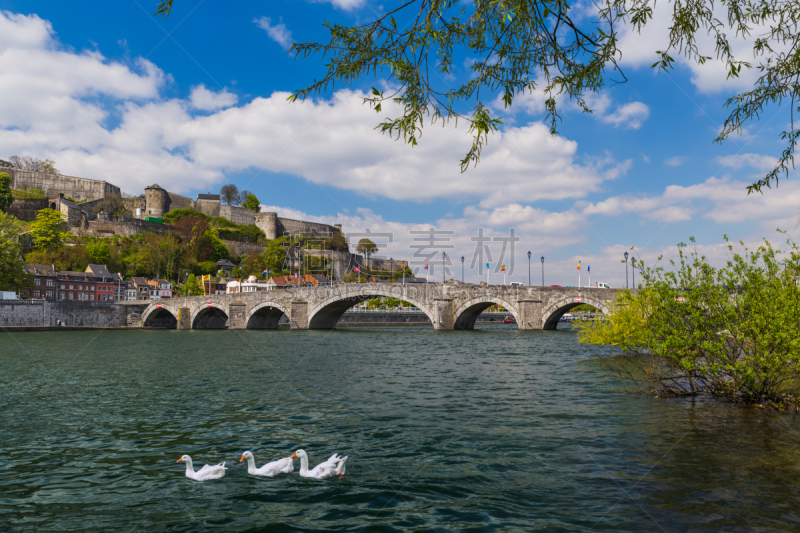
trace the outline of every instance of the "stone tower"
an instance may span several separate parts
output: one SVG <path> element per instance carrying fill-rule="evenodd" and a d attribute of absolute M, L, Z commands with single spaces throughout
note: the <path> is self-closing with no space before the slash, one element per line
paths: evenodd
<path fill-rule="evenodd" d="M 166 191 L 156 183 L 150 186 L 145 188 L 145 197 L 146 207 L 143 216 L 151 217 L 162 218 L 167 209 L 168 196 Z"/>
<path fill-rule="evenodd" d="M 266 234 L 266 238 L 271 240 L 278 237 L 278 217 L 276 212 L 260 212 L 255 215 L 255 225 Z"/>

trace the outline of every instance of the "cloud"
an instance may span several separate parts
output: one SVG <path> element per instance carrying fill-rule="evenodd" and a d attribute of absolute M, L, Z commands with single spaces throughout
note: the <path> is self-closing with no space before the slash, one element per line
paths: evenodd
<path fill-rule="evenodd" d="M 189 99 L 192 106 L 196 109 L 206 111 L 214 111 L 235 105 L 238 99 L 236 95 L 228 92 L 226 88 L 216 93 L 207 89 L 203 84 L 201 84 L 192 88 Z"/>
<path fill-rule="evenodd" d="M 347 11 L 355 9 L 361 7 L 365 2 L 365 0 L 312 0 L 312 2 L 317 3 L 330 3 L 335 7 Z"/>
<path fill-rule="evenodd" d="M 683 158 L 679 156 L 675 156 L 664 160 L 664 164 L 668 166 L 675 167 L 680 166 L 683 162 Z"/>
<path fill-rule="evenodd" d="M 747 166 L 758 170 L 764 172 L 771 170 L 779 163 L 776 157 L 751 153 L 745 154 L 738 154 L 718 157 L 717 160 L 721 165 L 737 170 Z"/>
<path fill-rule="evenodd" d="M 635 101 L 623 105 L 616 108 L 614 112 L 609 114 L 602 114 L 598 116 L 601 121 L 612 124 L 616 127 L 623 127 L 631 129 L 640 129 L 643 123 L 649 116 L 649 107 L 641 102 Z"/>
<path fill-rule="evenodd" d="M 293 45 L 293 39 L 291 33 L 282 22 L 273 25 L 269 17 L 263 17 L 253 20 L 253 22 L 262 29 L 265 30 L 269 37 L 280 45 L 284 50 L 288 50 Z"/>
<path fill-rule="evenodd" d="M 479 166 L 461 174 L 458 163 L 472 140 L 466 126 L 426 127 L 423 132 L 424 141 L 415 148 L 373 131 L 380 118 L 363 104 L 364 93 L 347 90 L 336 91 L 329 100 L 318 99 L 288 104 L 287 93 L 278 92 L 237 105 L 236 96 L 225 89 L 215 92 L 202 85 L 195 86 L 187 99 L 162 97 L 161 92 L 169 77 L 151 63 L 140 59 L 125 64 L 109 61 L 96 51 L 78 53 L 62 50 L 49 24 L 36 17 L 0 14 L 0 28 L 5 28 L 0 53 L 0 84 L 6 105 L 0 107 L 0 142 L 10 154 L 20 152 L 53 159 L 64 173 L 118 183 L 134 193 L 155 180 L 180 193 L 221 183 L 230 172 L 250 171 L 268 181 L 276 174 L 288 174 L 325 186 L 351 190 L 365 196 L 424 202 L 441 197 L 467 203 L 479 200 L 485 209 L 508 204 L 509 197 L 518 202 L 581 198 L 599 189 L 602 182 L 628 172 L 630 161 L 617 161 L 609 154 L 594 159 L 579 154 L 577 142 L 553 134 L 540 122 L 509 126 L 490 136 Z M 384 112 L 391 115 L 403 112 L 396 104 L 384 104 Z"/>

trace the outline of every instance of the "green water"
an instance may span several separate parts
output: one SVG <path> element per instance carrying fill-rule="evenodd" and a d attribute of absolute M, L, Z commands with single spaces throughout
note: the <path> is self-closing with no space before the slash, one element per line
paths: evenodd
<path fill-rule="evenodd" d="M 571 331 L 519 332 L 509 326 L 478 331 L 435 332 L 427 328 L 356 328 L 332 331 L 121 331 L 2 334 L 0 348 L 0 528 L 3 532 L 56 531 L 569 531 L 800 531 L 798 422 L 795 417 L 717 403 L 651 399 L 618 391 L 615 379 L 590 356 Z M 253 478 L 238 461 L 245 449 L 254 452 L 258 464 L 288 455 L 302 447 L 314 464 L 335 452 L 350 455 L 346 478 L 318 481 L 292 474 L 270 479 Z M 188 480 L 177 458 L 189 453 L 197 465 L 227 461 L 229 468 L 224 479 L 200 483 Z"/>

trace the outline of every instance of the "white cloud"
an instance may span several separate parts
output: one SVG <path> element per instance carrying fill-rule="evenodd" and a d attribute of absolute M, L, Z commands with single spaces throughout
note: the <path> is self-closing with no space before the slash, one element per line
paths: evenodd
<path fill-rule="evenodd" d="M 201 84 L 192 88 L 189 99 L 192 106 L 196 109 L 206 111 L 214 111 L 235 105 L 238 99 L 236 95 L 228 92 L 226 88 L 216 93 L 207 89 L 203 84 Z"/>
<path fill-rule="evenodd" d="M 616 108 L 614 112 L 609 114 L 602 114 L 598 117 L 601 121 L 612 124 L 616 127 L 622 126 L 631 129 L 639 129 L 642 125 L 649 115 L 649 107 L 641 102 L 635 101 L 623 105 Z"/>
<path fill-rule="evenodd" d="M 291 32 L 282 21 L 273 25 L 271 19 L 268 17 L 262 16 L 261 18 L 255 19 L 253 22 L 266 32 L 270 38 L 279 44 L 283 48 L 287 50 L 292 46 L 293 40 Z"/>
<path fill-rule="evenodd" d="M 779 163 L 776 157 L 751 153 L 745 154 L 738 154 L 718 157 L 717 160 L 721 165 L 737 170 L 746 167 L 750 167 L 765 172 L 771 170 Z"/>
<path fill-rule="evenodd" d="M 334 7 L 345 10 L 352 10 L 362 6 L 365 2 L 365 0 L 312 0 L 312 2 L 317 3 L 331 3 Z"/>
<path fill-rule="evenodd" d="M 664 164 L 668 166 L 675 167 L 680 166 L 683 162 L 683 158 L 679 156 L 675 156 L 664 160 Z"/>

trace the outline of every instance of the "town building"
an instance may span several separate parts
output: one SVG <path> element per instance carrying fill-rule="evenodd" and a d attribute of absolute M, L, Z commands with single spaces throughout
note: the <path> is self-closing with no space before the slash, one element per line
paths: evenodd
<path fill-rule="evenodd" d="M 150 300 L 150 286 L 148 282 L 145 278 L 141 277 L 134 277 L 130 279 L 134 286 L 135 290 L 135 301 L 146 300 Z"/>
<path fill-rule="evenodd" d="M 155 280 L 148 280 L 148 284 L 150 288 L 150 300 L 156 300 L 167 299 L 172 298 L 172 283 L 166 280 L 157 279 Z"/>
<path fill-rule="evenodd" d="M 20 291 L 20 298 L 28 298 L 52 300 L 56 299 L 56 278 L 57 280 L 56 270 L 54 265 L 30 263 L 24 266 L 25 273 L 34 277 L 32 290 L 24 289 Z"/>
<path fill-rule="evenodd" d="M 125 301 L 137 301 L 137 289 L 135 284 L 131 281 L 127 281 L 125 284 Z"/>
<path fill-rule="evenodd" d="M 105 265 L 101 265 L 89 264 L 84 272 L 94 275 L 96 279 L 96 300 L 101 301 L 121 301 L 125 299 L 124 282 L 120 273 L 111 273 Z"/>
<path fill-rule="evenodd" d="M 231 276 L 233 268 L 235 268 L 237 265 L 226 259 L 220 260 L 216 263 L 218 272 L 223 272 L 225 276 Z"/>
<path fill-rule="evenodd" d="M 95 276 L 92 273 L 67 271 L 57 271 L 56 276 L 56 299 L 61 300 L 90 301 L 96 301 L 96 288 L 97 284 Z"/>

